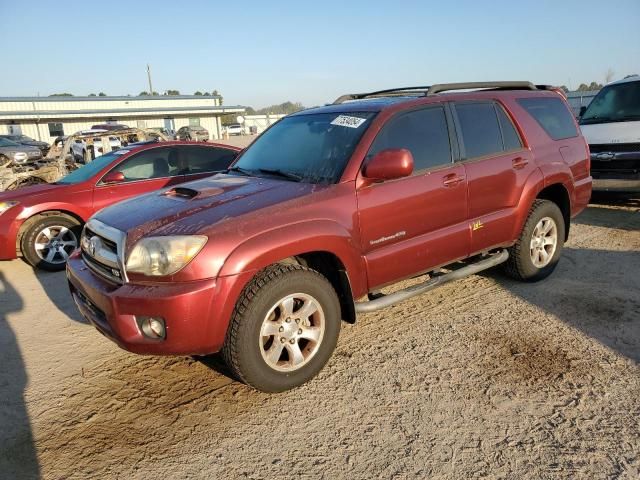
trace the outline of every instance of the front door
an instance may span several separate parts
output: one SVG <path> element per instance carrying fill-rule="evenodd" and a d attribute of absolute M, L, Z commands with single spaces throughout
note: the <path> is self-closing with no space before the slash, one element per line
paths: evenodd
<path fill-rule="evenodd" d="M 174 166 L 170 162 L 171 153 L 173 149 L 169 147 L 161 147 L 144 150 L 125 159 L 111 170 L 123 173 L 125 181 L 107 184 L 100 180 L 94 190 L 94 199 L 93 204 L 94 212 L 120 201 L 139 195 L 164 188 L 184 181 L 184 175 Z"/>
<path fill-rule="evenodd" d="M 500 104 L 493 102 L 455 102 L 453 108 L 460 137 L 460 147 L 467 178 L 469 199 L 469 223 L 471 231 L 471 253 L 475 254 L 500 245 L 505 245 L 512 239 L 513 220 L 525 183 L 536 168 L 531 152 L 523 147 L 523 143 L 512 121 Z"/>
<path fill-rule="evenodd" d="M 404 278 L 428 271 L 436 267 L 467 256 L 469 248 L 469 237 L 467 223 L 467 187 L 463 165 L 453 164 L 451 141 L 445 109 L 441 104 L 395 115 L 383 128 L 374 141 L 367 158 L 386 148 L 404 148 L 410 150 L 414 159 L 414 171 L 411 177 L 365 186 L 357 191 L 360 230 L 362 247 L 367 263 L 369 286 L 371 290 Z"/>

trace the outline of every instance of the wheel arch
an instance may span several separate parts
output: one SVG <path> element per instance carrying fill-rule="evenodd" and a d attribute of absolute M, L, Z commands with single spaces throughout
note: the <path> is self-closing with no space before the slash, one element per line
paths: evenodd
<path fill-rule="evenodd" d="M 50 216 L 60 216 L 68 218 L 73 221 L 77 221 L 80 225 L 84 225 L 85 221 L 80 215 L 70 210 L 60 209 L 51 209 L 47 210 L 43 210 L 35 213 L 26 219 L 21 225 L 16 236 L 16 253 L 22 256 L 21 247 L 22 239 L 27 230 L 35 223 L 41 219 Z"/>
<path fill-rule="evenodd" d="M 565 227 L 565 236 L 564 240 L 567 241 L 569 235 L 571 212 L 571 203 L 569 193 L 564 184 L 560 183 L 555 183 L 544 187 L 536 196 L 536 199 L 547 200 L 556 204 L 561 211 L 564 219 Z"/>

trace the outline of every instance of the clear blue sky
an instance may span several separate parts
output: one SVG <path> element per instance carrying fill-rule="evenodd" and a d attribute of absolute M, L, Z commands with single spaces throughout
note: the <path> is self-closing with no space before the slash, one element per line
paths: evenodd
<path fill-rule="evenodd" d="M 310 106 L 330 101 L 342 93 L 391 87 L 458 81 L 525 79 L 540 83 L 565 84 L 575 88 L 580 82 L 602 81 L 610 67 L 616 79 L 632 73 L 640 73 L 640 0 L 590 1 L 461 1 L 457 2 L 326 0 L 317 2 L 228 0 L 224 1 L 122 1 L 90 2 L 26 0 L 0 0 L 2 52 L 0 96 L 46 95 L 60 91 L 81 95 L 102 91 L 110 95 L 135 94 L 147 89 L 146 62 L 151 64 L 155 90 L 178 89 L 182 93 L 218 89 L 223 95 L 226 103 L 260 107 L 289 100 Z"/>

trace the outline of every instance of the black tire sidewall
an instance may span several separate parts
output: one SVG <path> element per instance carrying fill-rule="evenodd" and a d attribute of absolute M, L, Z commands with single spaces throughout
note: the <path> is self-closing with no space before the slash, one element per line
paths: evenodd
<path fill-rule="evenodd" d="M 532 212 L 527 221 L 522 233 L 522 240 L 527 248 L 521 248 L 519 263 L 523 278 L 528 281 L 536 281 L 544 279 L 554 271 L 559 261 L 564 244 L 565 234 L 565 227 L 564 218 L 560 210 L 556 204 L 548 201 L 544 201 Z M 556 224 L 557 232 L 557 246 L 551 261 L 544 267 L 540 268 L 535 266 L 531 258 L 529 245 L 535 228 L 539 221 L 545 217 L 552 218 Z"/>
<path fill-rule="evenodd" d="M 290 389 L 309 381 L 322 369 L 332 355 L 338 340 L 341 324 L 340 304 L 332 285 L 322 276 L 314 272 L 306 270 L 295 270 L 286 273 L 262 287 L 251 300 L 247 309 L 243 312 L 242 319 L 236 339 L 237 365 L 244 380 L 250 385 L 263 391 L 278 392 Z M 260 350 L 260 331 L 264 317 L 269 310 L 277 301 L 293 293 L 305 293 L 315 298 L 322 307 L 325 317 L 325 332 L 319 349 L 311 360 L 300 369 L 292 372 L 280 372 L 269 367 L 262 357 Z"/>
<path fill-rule="evenodd" d="M 21 240 L 21 251 L 24 259 L 33 267 L 48 271 L 60 271 L 65 269 L 66 263 L 55 264 L 47 262 L 41 259 L 36 252 L 35 247 L 36 236 L 46 227 L 57 225 L 66 227 L 73 231 L 79 243 L 82 226 L 76 221 L 68 217 L 56 215 L 51 216 L 47 216 L 35 221 L 27 230 Z"/>

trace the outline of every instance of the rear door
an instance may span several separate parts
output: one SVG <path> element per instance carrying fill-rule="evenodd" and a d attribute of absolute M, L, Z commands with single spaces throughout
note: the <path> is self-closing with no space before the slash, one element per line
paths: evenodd
<path fill-rule="evenodd" d="M 112 184 L 104 184 L 101 178 L 94 189 L 94 199 L 93 203 L 94 211 L 104 208 L 112 204 L 129 198 L 173 185 L 184 181 L 184 175 L 169 163 L 169 159 L 172 154 L 173 147 L 162 147 L 147 149 L 132 155 L 122 161 L 110 170 L 124 173 L 125 180 L 121 182 Z"/>
<path fill-rule="evenodd" d="M 180 163 L 180 165 L 185 176 L 184 181 L 194 180 L 208 176 L 226 170 L 236 158 L 238 151 L 222 147 L 198 146 L 176 146 L 177 159 Z"/>
<path fill-rule="evenodd" d="M 455 139 L 450 132 L 447 109 L 444 105 L 440 104 L 398 114 L 389 120 L 375 139 L 365 161 L 380 151 L 390 148 L 404 148 L 410 150 L 414 158 L 414 174 L 409 177 L 370 185 L 360 188 L 357 193 L 362 248 L 367 260 L 369 285 L 371 289 L 426 271 L 466 256 L 469 248 L 469 238 L 466 224 L 467 214 L 467 189 L 463 165 L 453 163 L 453 143 Z"/>
<path fill-rule="evenodd" d="M 453 103 L 453 112 L 460 143 L 461 162 L 464 166 L 468 184 L 469 206 L 469 224 L 472 254 L 510 242 L 514 215 L 526 181 L 537 168 L 529 150 L 523 147 L 524 144 L 511 118 L 499 103 L 491 101 L 466 101 Z"/>

